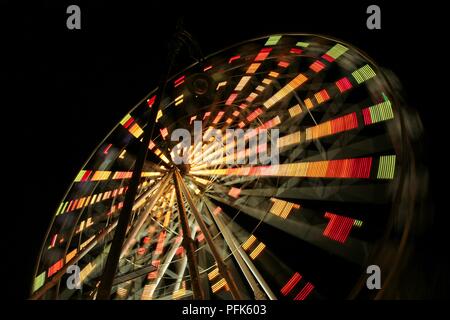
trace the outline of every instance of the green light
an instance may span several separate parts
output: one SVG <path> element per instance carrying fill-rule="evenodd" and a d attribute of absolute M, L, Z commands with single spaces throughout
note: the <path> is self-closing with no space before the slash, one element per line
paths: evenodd
<path fill-rule="evenodd" d="M 340 44 L 337 44 L 331 48 L 326 54 L 336 60 L 339 57 L 343 54 L 348 50 L 348 48 Z"/>
<path fill-rule="evenodd" d="M 368 65 L 366 65 L 362 67 L 353 72 L 352 75 L 357 82 L 359 84 L 360 84 L 368 80 L 376 75 L 372 68 Z"/>
<path fill-rule="evenodd" d="M 372 122 L 373 123 L 375 123 L 395 118 L 393 113 L 391 103 L 388 99 L 386 101 L 370 107 L 369 109 Z"/>
<path fill-rule="evenodd" d="M 74 181 L 75 182 L 80 182 L 82 178 L 86 171 L 87 170 L 81 170 L 76 177 Z"/>
<path fill-rule="evenodd" d="M 388 155 L 386 156 L 381 156 L 380 158 L 378 171 L 377 178 L 380 179 L 393 179 L 394 175 L 395 167 L 396 156 L 394 155 Z"/>
<path fill-rule="evenodd" d="M 131 117 L 130 113 L 129 115 L 128 113 L 120 122 L 121 125 L 124 125 Z"/>
<path fill-rule="evenodd" d="M 273 35 L 275 36 L 270 36 L 266 43 L 264 44 L 267 46 L 272 45 L 276 45 L 281 38 L 281 36 L 279 35 Z"/>
<path fill-rule="evenodd" d="M 64 202 L 61 202 L 61 203 L 58 208 L 56 214 L 57 215 L 60 213 L 62 208 L 64 204 Z"/>
<path fill-rule="evenodd" d="M 304 47 L 305 48 L 309 46 L 309 43 L 303 42 L 298 42 L 297 41 L 296 46 L 300 47 Z"/>
<path fill-rule="evenodd" d="M 39 289 L 39 288 L 43 286 L 45 279 L 45 271 L 43 272 L 35 278 L 33 285 L 33 292 L 34 292 Z"/>

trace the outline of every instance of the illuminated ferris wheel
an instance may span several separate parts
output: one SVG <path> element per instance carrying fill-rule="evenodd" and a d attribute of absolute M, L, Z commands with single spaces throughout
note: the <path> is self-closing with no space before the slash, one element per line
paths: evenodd
<path fill-rule="evenodd" d="M 405 182 L 412 173 L 413 156 L 405 123 L 407 114 L 396 92 L 383 72 L 370 58 L 349 44 L 322 36 L 303 34 L 285 34 L 261 38 L 241 43 L 209 56 L 167 80 L 162 98 L 156 88 L 131 110 L 100 144 L 79 172 L 56 211 L 38 260 L 31 295 L 32 299 L 96 299 L 105 276 L 105 268 L 115 240 L 119 243 L 117 262 L 108 290 L 112 299 L 155 300 L 168 299 L 287 299 L 291 300 L 370 297 L 365 287 L 366 269 L 369 264 L 381 264 L 387 279 L 395 274 L 396 263 L 402 256 L 402 238 L 408 231 L 409 208 L 401 203 L 414 201 L 414 194 L 404 192 Z M 121 240 L 114 236 L 118 227 L 139 152 L 146 140 L 144 134 L 152 126 L 142 170 L 136 178 L 137 188 Z M 71 265 L 79 269 L 75 290 L 67 286 Z M 176 134 L 180 129 L 189 136 L 189 144 L 181 148 Z M 155 122 L 146 121 L 150 112 L 155 112 Z"/>

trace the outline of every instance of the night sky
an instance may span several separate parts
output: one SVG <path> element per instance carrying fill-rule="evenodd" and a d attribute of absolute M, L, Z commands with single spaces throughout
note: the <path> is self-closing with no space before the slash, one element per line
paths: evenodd
<path fill-rule="evenodd" d="M 145 95 L 156 86 L 164 60 L 166 43 L 180 17 L 184 17 L 185 28 L 197 39 L 205 55 L 241 41 L 265 35 L 287 32 L 305 32 L 329 35 L 351 43 L 369 54 L 379 65 L 392 70 L 403 83 L 408 103 L 420 111 L 425 129 L 426 162 L 430 164 L 435 218 L 434 230 L 421 244 L 433 263 L 440 264 L 446 224 L 438 201 L 445 193 L 437 185 L 443 165 L 443 144 L 439 139 L 445 128 L 445 112 L 447 100 L 436 101 L 440 86 L 438 77 L 440 64 L 445 64 L 443 38 L 439 38 L 439 13 L 443 9 L 428 5 L 424 7 L 410 1 L 396 6 L 375 0 L 382 8 L 382 29 L 371 31 L 366 28 L 366 8 L 371 2 L 362 1 L 358 4 L 320 1 L 257 2 L 243 6 L 242 1 L 211 1 L 202 3 L 191 1 L 182 8 L 171 2 L 146 1 L 146 6 L 124 2 L 114 5 L 107 1 L 74 1 L 43 1 L 31 5 L 19 4 L 8 1 L 1 11 L 5 15 L 2 39 L 7 39 L 1 51 L 6 51 L 6 57 L 2 58 L 8 83 L 14 88 L 4 93 L 13 98 L 1 106 L 13 114 L 1 120 L 9 126 L 3 136 L 10 148 L 5 146 L 2 153 L 7 165 L 3 167 L 9 178 L 3 182 L 11 188 L 15 204 L 6 206 L 12 199 L 4 198 L 3 217 L 4 239 L 9 251 L 7 267 L 12 274 L 20 273 L 19 278 L 11 279 L 11 295 L 16 298 L 27 297 L 34 263 L 51 218 L 72 180 L 92 151 L 117 122 Z M 82 29 L 78 31 L 66 29 L 66 7 L 71 4 L 79 4 L 82 12 Z M 177 71 L 192 61 L 186 59 L 178 64 Z"/>

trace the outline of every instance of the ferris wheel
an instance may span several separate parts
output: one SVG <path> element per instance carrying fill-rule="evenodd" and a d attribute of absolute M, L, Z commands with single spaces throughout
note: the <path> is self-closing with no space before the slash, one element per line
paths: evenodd
<path fill-rule="evenodd" d="M 156 88 L 126 114 L 94 151 L 78 173 L 56 211 L 38 259 L 31 295 L 32 299 L 96 299 L 139 151 L 147 125 L 154 125 L 121 250 L 111 289 L 111 299 L 154 300 L 181 299 L 281 299 L 295 300 L 349 298 L 368 295 L 365 284 L 367 266 L 381 262 L 387 280 L 394 275 L 397 262 L 403 255 L 401 238 L 408 232 L 408 223 L 397 224 L 399 220 L 407 220 L 411 209 L 400 203 L 414 201 L 414 194 L 405 192 L 407 178 L 413 173 L 413 151 L 409 145 L 409 134 L 405 126 L 407 115 L 400 97 L 382 70 L 366 55 L 348 43 L 322 36 L 309 34 L 279 34 L 243 42 L 206 57 L 167 80 L 162 98 Z M 66 286 L 73 265 L 79 270 L 75 288 Z M 151 124 L 145 121 L 149 111 L 158 106 L 156 121 Z M 180 136 L 190 141 L 180 147 Z"/>

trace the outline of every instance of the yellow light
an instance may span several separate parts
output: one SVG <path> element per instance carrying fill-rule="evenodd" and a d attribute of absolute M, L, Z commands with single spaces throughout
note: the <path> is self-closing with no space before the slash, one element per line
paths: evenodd
<path fill-rule="evenodd" d="M 81 244 L 80 246 L 80 250 L 84 249 L 95 237 L 95 235 L 92 236 Z"/>
<path fill-rule="evenodd" d="M 279 75 L 279 73 L 274 71 L 272 71 L 268 74 L 270 77 L 277 78 Z"/>
<path fill-rule="evenodd" d="M 319 104 L 320 104 L 330 99 L 330 98 L 326 90 L 324 89 L 314 94 L 314 96 Z"/>
<path fill-rule="evenodd" d="M 261 241 L 261 243 L 259 243 L 257 247 L 250 253 L 250 256 L 253 260 L 258 257 L 265 247 L 265 243 L 264 245 Z"/>
<path fill-rule="evenodd" d="M 241 91 L 248 82 L 249 81 L 251 77 L 249 76 L 244 76 L 237 85 L 235 89 L 235 91 Z"/>
<path fill-rule="evenodd" d="M 286 219 L 293 209 L 298 209 L 301 207 L 297 204 L 296 204 L 279 199 L 273 198 L 269 199 L 273 202 L 273 205 L 270 210 L 271 213 L 284 219 Z"/>
<path fill-rule="evenodd" d="M 76 233 L 78 233 L 82 231 L 84 228 L 85 222 L 84 220 L 82 221 L 81 222 L 79 227 L 76 231 Z"/>
<path fill-rule="evenodd" d="M 313 108 L 313 104 L 310 98 L 308 98 L 304 100 L 304 102 L 306 106 L 308 109 L 312 109 Z"/>
<path fill-rule="evenodd" d="M 175 101 L 175 106 L 177 106 L 183 102 L 183 99 L 184 95 L 182 94 L 176 98 Z"/>
<path fill-rule="evenodd" d="M 251 102 L 258 96 L 257 94 L 253 92 L 253 93 L 250 94 L 246 100 L 249 102 Z"/>
<path fill-rule="evenodd" d="M 158 110 L 157 117 L 156 116 L 156 121 L 158 121 L 163 115 L 162 111 L 160 110 Z"/>
<path fill-rule="evenodd" d="M 302 112 L 301 108 L 299 104 L 296 105 L 288 109 L 289 113 L 291 117 L 294 117 L 298 115 Z"/>
<path fill-rule="evenodd" d="M 111 173 L 110 171 L 96 171 L 93 176 L 92 175 L 91 181 L 98 181 L 107 180 L 109 177 Z"/>
<path fill-rule="evenodd" d="M 255 90 L 260 92 L 264 91 L 265 87 L 261 85 L 260 85 L 258 86 L 257 86 Z"/>
<path fill-rule="evenodd" d="M 259 63 L 255 63 L 251 64 L 247 70 L 246 74 L 247 72 L 247 74 L 251 74 L 255 73 L 257 69 L 258 69 L 261 64 Z"/>
<path fill-rule="evenodd" d="M 77 253 L 77 249 L 72 250 L 70 253 L 68 253 L 65 258 L 65 263 L 68 263 L 71 259 L 72 261 L 73 256 L 74 258 Z"/>
<path fill-rule="evenodd" d="M 185 288 L 181 288 L 173 292 L 172 297 L 175 301 L 176 300 L 182 297 L 186 294 L 186 290 Z"/>
<path fill-rule="evenodd" d="M 140 126 L 136 123 L 134 123 L 129 130 L 131 134 L 137 138 L 139 138 L 143 132 L 143 131 Z"/>
<path fill-rule="evenodd" d="M 281 89 L 274 95 L 270 98 L 263 104 L 266 108 L 270 108 L 271 107 L 276 103 L 283 99 L 283 98 L 302 85 L 308 78 L 304 75 L 300 73 L 298 76 L 297 76 Z"/>
<path fill-rule="evenodd" d="M 221 88 L 221 87 L 226 85 L 227 83 L 227 81 L 222 81 L 224 82 L 221 82 L 217 85 L 216 90 L 220 90 L 218 89 Z"/>
<path fill-rule="evenodd" d="M 118 287 L 116 292 L 118 297 L 121 298 L 125 298 L 127 295 L 128 291 L 127 289 L 122 287 Z"/>
<path fill-rule="evenodd" d="M 92 262 L 90 262 L 81 270 L 79 275 L 80 283 L 83 283 L 84 281 L 94 269 L 96 265 Z"/>
<path fill-rule="evenodd" d="M 219 275 L 219 269 L 216 267 L 214 270 L 208 273 L 208 279 L 211 281 L 212 280 Z"/>
<path fill-rule="evenodd" d="M 220 280 L 211 287 L 213 293 L 215 293 L 219 291 L 221 289 L 227 286 L 226 280 L 222 278 L 221 280 Z"/>
<path fill-rule="evenodd" d="M 153 296 L 154 289 L 156 285 L 155 283 L 150 283 L 152 284 L 145 285 L 141 296 L 141 300 L 152 300 L 152 296 Z"/>
<path fill-rule="evenodd" d="M 85 197 L 84 197 L 80 199 L 77 205 L 77 209 L 78 209 L 82 208 L 85 200 Z"/>
<path fill-rule="evenodd" d="M 256 238 L 256 237 L 252 235 L 242 244 L 242 248 L 245 250 L 246 250 L 255 242 Z"/>
<path fill-rule="evenodd" d="M 284 147 L 289 146 L 293 144 L 299 144 L 301 140 L 301 133 L 302 132 L 298 131 L 282 137 L 281 136 L 278 140 L 278 145 L 279 149 L 283 148 Z"/>

